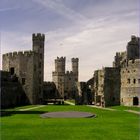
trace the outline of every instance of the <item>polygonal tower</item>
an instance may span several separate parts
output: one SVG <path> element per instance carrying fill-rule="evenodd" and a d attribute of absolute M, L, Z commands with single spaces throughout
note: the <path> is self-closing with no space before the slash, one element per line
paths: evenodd
<path fill-rule="evenodd" d="M 75 81 L 78 82 L 78 76 L 79 72 L 78 69 L 79 65 L 78 62 L 79 64 L 79 59 L 77 58 L 73 58 L 71 59 L 72 63 L 72 71 L 75 76 Z"/>
<path fill-rule="evenodd" d="M 56 60 L 55 58 L 55 70 L 52 74 L 53 78 L 53 81 L 55 84 L 60 97 L 63 98 L 64 98 L 64 94 L 65 84 L 65 64 L 66 58 L 65 57 L 61 57 L 59 58 L 58 56 Z"/>
<path fill-rule="evenodd" d="M 39 99 L 41 104 L 42 100 L 43 94 L 43 89 L 44 73 L 44 47 L 45 39 L 45 35 L 40 33 L 36 33 L 38 34 L 33 34 L 32 37 L 33 44 L 32 47 L 34 52 L 38 53 L 38 57 L 37 64 L 34 64 L 34 70 L 35 68 L 37 72 L 38 71 L 39 88 Z"/>
<path fill-rule="evenodd" d="M 61 57 L 59 58 L 58 56 L 56 60 L 55 58 L 55 72 L 61 73 L 65 73 L 65 64 L 66 58 L 65 57 Z"/>
<path fill-rule="evenodd" d="M 128 42 L 127 47 L 127 60 L 131 60 L 138 59 L 140 58 L 140 45 L 139 41 L 140 43 L 140 38 L 133 35 L 131 36 L 131 40 L 132 41 Z"/>

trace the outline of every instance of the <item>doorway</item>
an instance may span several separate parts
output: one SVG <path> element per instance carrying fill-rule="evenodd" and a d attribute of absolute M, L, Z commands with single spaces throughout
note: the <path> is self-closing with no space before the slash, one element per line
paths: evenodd
<path fill-rule="evenodd" d="M 11 67 L 10 69 L 10 73 L 12 76 L 15 72 L 15 71 L 14 67 Z"/>
<path fill-rule="evenodd" d="M 139 101 L 138 97 L 133 97 L 133 105 L 139 105 Z"/>

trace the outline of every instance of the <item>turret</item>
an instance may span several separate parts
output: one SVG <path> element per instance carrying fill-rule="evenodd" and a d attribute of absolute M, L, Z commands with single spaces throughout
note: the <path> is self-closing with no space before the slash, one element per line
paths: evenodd
<path fill-rule="evenodd" d="M 131 60 L 138 59 L 140 58 L 140 44 L 139 40 L 140 42 L 139 37 L 137 37 L 133 35 L 131 36 L 131 40 L 132 41 L 128 42 L 127 49 L 127 60 Z"/>
<path fill-rule="evenodd" d="M 79 73 L 78 69 L 79 65 L 78 66 L 79 60 L 78 58 L 73 58 L 71 59 L 72 63 L 72 72 L 74 73 L 75 77 L 75 81 L 78 81 L 78 73 Z"/>
<path fill-rule="evenodd" d="M 59 73 L 65 73 L 65 64 L 66 58 L 65 57 L 61 57 L 59 58 L 58 56 L 56 60 L 55 58 L 55 72 L 59 72 L 57 73 L 61 72 Z"/>
<path fill-rule="evenodd" d="M 38 34 L 32 34 L 33 47 L 33 51 L 39 52 L 39 51 L 41 48 L 44 49 L 44 47 L 45 35 L 40 33 L 36 33 Z"/>

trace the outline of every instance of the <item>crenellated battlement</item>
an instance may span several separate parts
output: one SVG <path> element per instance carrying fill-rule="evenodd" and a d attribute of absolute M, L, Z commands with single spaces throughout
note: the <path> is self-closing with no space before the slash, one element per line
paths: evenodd
<path fill-rule="evenodd" d="M 122 52 L 116 52 L 116 57 L 122 57 L 126 55 L 126 51 Z"/>
<path fill-rule="evenodd" d="M 65 63 L 66 57 L 57 57 L 55 60 L 55 62 L 63 62 L 64 61 Z"/>
<path fill-rule="evenodd" d="M 72 58 L 72 60 L 71 58 L 72 62 L 78 62 L 80 60 L 77 58 Z"/>
<path fill-rule="evenodd" d="M 7 57 L 11 59 L 11 58 L 15 57 L 13 58 L 17 57 L 24 56 L 30 56 L 34 54 L 35 54 L 35 52 L 30 50 L 31 51 L 20 51 L 18 52 L 14 51 L 16 52 L 12 52 L 4 54 L 3 53 L 3 57 Z"/>
<path fill-rule="evenodd" d="M 33 41 L 44 41 L 45 39 L 45 34 L 37 33 L 38 34 L 33 33 L 32 36 Z"/>
<path fill-rule="evenodd" d="M 134 66 L 140 65 L 140 59 L 137 59 L 133 60 L 129 60 L 128 63 L 128 67 L 131 66 L 129 67 Z"/>
<path fill-rule="evenodd" d="M 71 71 L 66 71 L 66 75 L 68 76 L 69 75 L 73 75 L 73 72 Z"/>

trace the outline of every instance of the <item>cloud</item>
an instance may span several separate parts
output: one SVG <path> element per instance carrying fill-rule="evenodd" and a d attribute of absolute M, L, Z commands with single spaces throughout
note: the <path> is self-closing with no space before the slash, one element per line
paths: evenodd
<path fill-rule="evenodd" d="M 49 8 L 53 9 L 56 13 L 62 15 L 60 16 L 64 16 L 65 18 L 70 20 L 74 22 L 84 21 L 87 20 L 86 17 L 85 17 L 79 13 L 74 10 L 69 8 L 65 5 L 64 5 L 62 1 L 48 0 L 33 0 L 33 1 L 38 3 L 47 8 L 49 7 Z"/>
<path fill-rule="evenodd" d="M 135 34 L 138 35 L 138 30 L 139 26 L 137 10 L 133 4 L 131 8 L 131 3 L 127 3 L 127 8 L 123 8 L 122 5 L 120 9 L 118 4 L 115 6 L 111 7 L 111 5 L 108 1 L 104 6 L 102 2 L 98 5 L 95 3 L 88 4 L 89 0 L 86 6 L 82 5 L 78 10 L 69 6 L 65 4 L 63 0 L 32 0 L 34 3 L 39 4 L 39 8 L 31 12 L 35 12 L 34 14 L 35 20 L 31 14 L 22 24 L 20 24 L 21 29 L 19 32 L 15 31 L 8 31 L 2 30 L 2 53 L 18 50 L 31 50 L 31 32 L 39 31 L 44 32 L 46 37 L 45 48 L 45 73 L 44 78 L 48 81 L 52 80 L 52 71 L 54 71 L 54 59 L 58 56 L 67 56 L 66 69 L 71 71 L 71 57 L 79 57 L 80 60 L 79 63 L 80 81 L 85 81 L 92 77 L 94 70 L 102 68 L 104 66 L 111 66 L 115 53 L 119 51 L 124 51 L 127 43 L 130 39 L 131 34 Z M 63 17 L 65 17 L 61 19 L 62 26 L 58 26 L 59 17 L 56 21 L 56 18 L 58 15 Z M 50 9 L 49 14 L 53 15 L 53 20 L 46 17 L 47 13 L 46 10 Z M 109 13 L 105 11 L 109 9 Z M 66 20 L 69 20 L 69 25 L 68 23 Z M 32 7 L 31 2 L 30 5 Z M 30 11 L 26 11 L 27 13 Z"/>
<path fill-rule="evenodd" d="M 14 7 L 10 8 L 2 8 L 1 7 L 0 12 L 4 12 L 14 10 L 16 10 L 20 7 Z"/>

